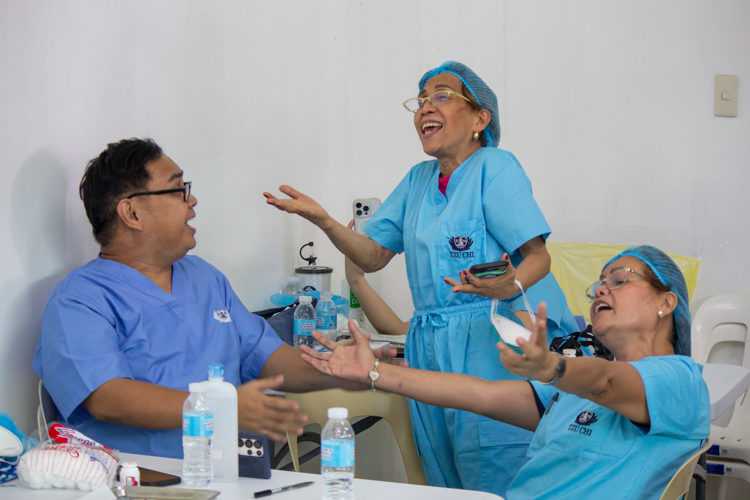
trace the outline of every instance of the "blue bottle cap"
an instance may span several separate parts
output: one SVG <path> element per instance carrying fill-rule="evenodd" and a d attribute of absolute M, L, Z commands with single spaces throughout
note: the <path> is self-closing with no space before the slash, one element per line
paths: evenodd
<path fill-rule="evenodd" d="M 224 375 L 224 371 L 223 364 L 219 363 L 214 363 L 209 365 L 208 370 L 208 375 L 209 379 L 214 379 L 219 378 L 223 379 Z"/>

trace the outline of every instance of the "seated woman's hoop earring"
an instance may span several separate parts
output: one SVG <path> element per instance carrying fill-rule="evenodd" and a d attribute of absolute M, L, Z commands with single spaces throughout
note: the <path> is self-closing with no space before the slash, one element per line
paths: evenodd
<path fill-rule="evenodd" d="M 473 136 L 474 140 L 479 140 L 479 134 L 478 132 L 474 132 Z"/>
<path fill-rule="evenodd" d="M 660 309 L 660 311 L 658 311 L 658 317 L 661 318 L 663 317 L 663 313 Z"/>

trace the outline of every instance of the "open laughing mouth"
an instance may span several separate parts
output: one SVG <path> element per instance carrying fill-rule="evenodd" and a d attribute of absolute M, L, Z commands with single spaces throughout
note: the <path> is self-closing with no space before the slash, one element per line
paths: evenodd
<path fill-rule="evenodd" d="M 422 133 L 423 137 L 427 137 L 432 135 L 442 128 L 444 126 L 440 123 L 436 122 L 424 122 L 421 126 Z"/>
<path fill-rule="evenodd" d="M 594 314 L 598 314 L 601 311 L 608 310 L 612 310 L 612 307 L 607 304 L 603 302 L 601 302 L 596 305 L 594 310 Z"/>

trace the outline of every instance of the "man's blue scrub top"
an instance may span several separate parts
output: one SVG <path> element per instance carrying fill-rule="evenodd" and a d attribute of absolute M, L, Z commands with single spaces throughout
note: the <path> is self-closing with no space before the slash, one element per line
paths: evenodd
<path fill-rule="evenodd" d="M 644 383 L 651 422 L 650 427 L 639 426 L 614 411 L 573 395 L 560 392 L 553 387 L 532 382 L 534 389 L 545 407 L 549 406 L 556 392 L 560 400 L 555 401 L 541 420 L 528 451 L 527 460 L 508 490 L 506 500 L 535 499 L 659 499 L 672 477 L 687 459 L 697 451 L 710 433 L 710 405 L 708 391 L 702 376 L 702 367 L 688 357 L 672 355 L 649 357 L 630 363 L 638 370 Z"/>
<path fill-rule="evenodd" d="M 195 256 L 187 256 L 173 264 L 172 294 L 168 294 L 149 279 L 134 269 L 114 261 L 98 258 L 73 271 L 54 288 L 47 303 L 33 366 L 57 405 L 59 421 L 77 429 L 96 441 L 123 452 L 182 458 L 181 429 L 149 430 L 107 423 L 95 419 L 81 404 L 97 388 L 111 379 L 124 378 L 156 384 L 173 389 L 187 391 L 189 383 L 206 380 L 209 363 L 224 363 L 225 380 L 236 386 L 257 378 L 268 357 L 283 343 L 265 320 L 250 313 L 235 294 L 225 276 L 210 264 Z"/>

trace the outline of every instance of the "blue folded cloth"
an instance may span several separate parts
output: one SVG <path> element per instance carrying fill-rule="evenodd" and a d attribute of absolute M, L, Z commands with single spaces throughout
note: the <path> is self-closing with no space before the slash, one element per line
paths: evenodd
<path fill-rule="evenodd" d="M 17 478 L 16 466 L 4 461 L 0 461 L 0 484 L 4 483 Z"/>

